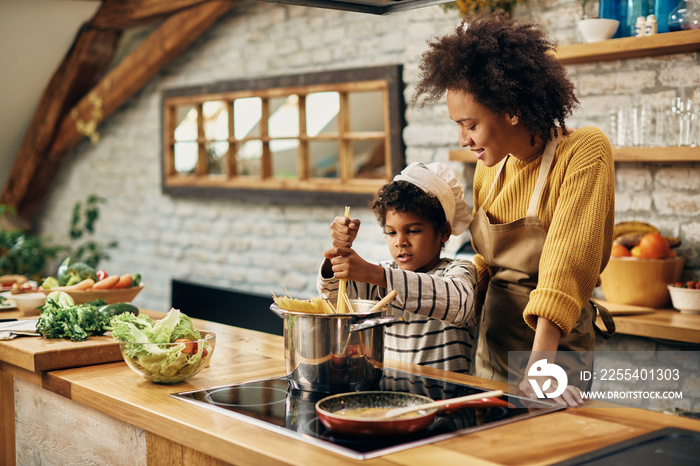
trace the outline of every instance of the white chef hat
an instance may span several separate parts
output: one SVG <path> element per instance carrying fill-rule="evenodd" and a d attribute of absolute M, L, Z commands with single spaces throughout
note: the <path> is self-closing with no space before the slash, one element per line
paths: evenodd
<path fill-rule="evenodd" d="M 446 218 L 452 228 L 452 235 L 459 235 L 465 231 L 472 219 L 471 210 L 464 198 L 464 192 L 462 184 L 456 177 L 453 172 L 446 164 L 439 162 L 425 164 L 421 162 L 412 162 L 399 175 L 394 176 L 394 181 L 406 181 L 416 185 L 424 191 L 437 197 L 443 208 Z"/>

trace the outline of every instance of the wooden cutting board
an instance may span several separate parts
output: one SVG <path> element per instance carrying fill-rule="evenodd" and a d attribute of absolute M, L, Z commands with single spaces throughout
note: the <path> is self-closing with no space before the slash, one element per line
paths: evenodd
<path fill-rule="evenodd" d="M 66 339 L 48 339 L 41 337 L 18 337 L 12 340 L 0 341 L 0 361 L 8 363 L 35 372 L 86 366 L 121 361 L 123 360 L 119 347 L 119 343 L 110 336 L 96 336 L 82 342 L 72 342 Z"/>
<path fill-rule="evenodd" d="M 89 337 L 86 341 L 78 342 L 72 342 L 67 339 L 48 339 L 36 336 L 25 336 L 17 337 L 11 340 L 0 341 L 0 361 L 34 372 L 61 369 L 122 361 L 118 342 L 108 335 Z M 8 313 L 3 313 L 2 318 L 20 317 Z"/>
<path fill-rule="evenodd" d="M 604 307 L 608 309 L 613 316 L 618 315 L 650 314 L 655 312 L 655 309 L 651 308 L 632 305 L 614 303 L 607 301 L 595 299 L 594 301 L 599 303 Z"/>

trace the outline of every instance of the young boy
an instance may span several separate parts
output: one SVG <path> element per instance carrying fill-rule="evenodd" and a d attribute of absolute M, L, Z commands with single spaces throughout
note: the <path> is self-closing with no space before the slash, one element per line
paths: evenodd
<path fill-rule="evenodd" d="M 323 253 L 325 258 L 319 274 L 318 286 L 321 296 L 328 299 L 337 297 L 339 279 L 347 280 L 347 293 L 349 298 L 379 300 L 392 290 L 396 290 L 398 295 L 391 305 L 395 315 L 403 317 L 404 321 L 387 328 L 385 334 L 385 358 L 463 373 L 470 372 L 475 328 L 474 293 L 476 274 L 474 265 L 470 261 L 441 258 L 441 252 L 450 235 L 459 235 L 465 231 L 471 220 L 471 211 L 464 199 L 463 187 L 449 167 L 441 163 L 413 163 L 378 191 L 370 205 L 384 231 L 393 261 L 374 264 L 364 261 L 351 247 L 360 227 L 360 221 L 337 216 L 331 226 L 332 248 Z"/>

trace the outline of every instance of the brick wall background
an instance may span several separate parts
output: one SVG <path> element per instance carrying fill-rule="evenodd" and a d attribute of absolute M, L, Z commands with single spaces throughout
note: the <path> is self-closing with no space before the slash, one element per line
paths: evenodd
<path fill-rule="evenodd" d="M 167 311 L 170 305 L 170 280 L 174 278 L 262 295 L 289 293 L 296 298 L 315 296 L 315 275 L 328 241 L 328 227 L 334 216 L 342 213 L 343 205 L 332 208 L 303 205 L 278 206 L 200 197 L 172 197 L 161 194 L 161 92 L 166 89 L 248 77 L 277 75 L 402 62 L 408 102 L 417 78 L 417 64 L 428 38 L 451 32 L 461 20 L 455 10 L 446 12 L 438 6 L 382 16 L 255 2 L 233 9 L 98 129 L 102 140 L 96 146 L 85 140 L 69 154 L 41 217 L 40 231 L 66 243 L 70 212 L 74 203 L 94 193 L 107 199 L 97 226 L 97 241 L 119 240 L 119 247 L 102 266 L 112 273 L 141 272 L 146 287 L 134 303 L 146 308 Z M 678 253 L 687 258 L 686 276 L 700 279 L 700 173 L 698 163 L 617 163 L 617 220 L 636 219 L 651 221 L 667 234 L 681 237 L 683 243 Z M 665 57 L 569 66 L 582 107 L 569 124 L 572 128 L 591 124 L 606 128 L 608 107 L 634 102 L 660 103 L 685 92 L 689 96 L 700 89 L 700 67 L 697 54 L 684 54 Z M 407 161 L 447 161 L 449 150 L 459 149 L 456 126 L 448 119 L 444 102 L 419 109 L 408 107 L 404 135 Z M 529 9 L 516 11 L 516 16 L 528 17 L 545 24 L 560 45 L 574 42 L 578 3 L 571 0 L 531 0 Z M 384 239 L 370 210 L 355 208 L 351 214 L 364 222 L 355 248 L 367 260 L 378 261 L 388 257 Z M 470 194 L 473 166 L 452 162 Z M 446 252 L 452 255 L 468 237 L 452 238 Z"/>

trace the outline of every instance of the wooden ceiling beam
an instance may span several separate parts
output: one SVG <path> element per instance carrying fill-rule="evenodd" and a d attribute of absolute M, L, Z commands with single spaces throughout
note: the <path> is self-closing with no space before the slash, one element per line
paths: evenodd
<path fill-rule="evenodd" d="M 120 30 L 151 23 L 156 20 L 162 19 L 188 8 L 207 2 L 211 0 L 105 0 L 99 10 L 91 20 L 90 25 L 97 28 L 114 29 Z"/>
<path fill-rule="evenodd" d="M 232 7 L 233 3 L 227 0 L 220 1 L 210 1 L 173 15 L 154 31 L 133 51 L 111 70 L 91 92 L 80 100 L 71 113 L 63 119 L 49 152 L 49 157 L 56 157 L 66 152 L 85 136 L 77 127 L 76 120 L 93 121 L 98 124 L 115 111 L 147 83 L 160 69 L 182 53 L 189 45 L 217 19 Z M 95 121 L 96 99 L 101 101 L 101 117 Z"/>
<path fill-rule="evenodd" d="M 32 137 L 28 132 L 25 138 L 32 149 L 30 153 L 20 153 L 16 158 L 12 173 L 3 193 L 3 202 L 14 205 L 20 217 L 31 220 L 40 210 L 53 183 L 65 154 L 85 136 L 96 137 L 96 127 L 145 85 L 164 66 L 179 55 L 203 32 L 234 5 L 234 0 L 215 0 L 198 4 L 171 16 L 156 29 L 133 51 L 103 77 L 90 91 L 86 93 L 70 111 L 62 114 L 55 131 L 41 131 L 42 145 L 33 144 Z M 64 86 L 71 90 L 62 73 L 51 80 L 57 86 Z M 34 117 L 36 130 L 41 129 L 43 115 L 38 110 Z M 51 86 L 45 91 L 44 99 L 51 101 Z M 12 175 L 17 175 L 16 183 Z"/>

